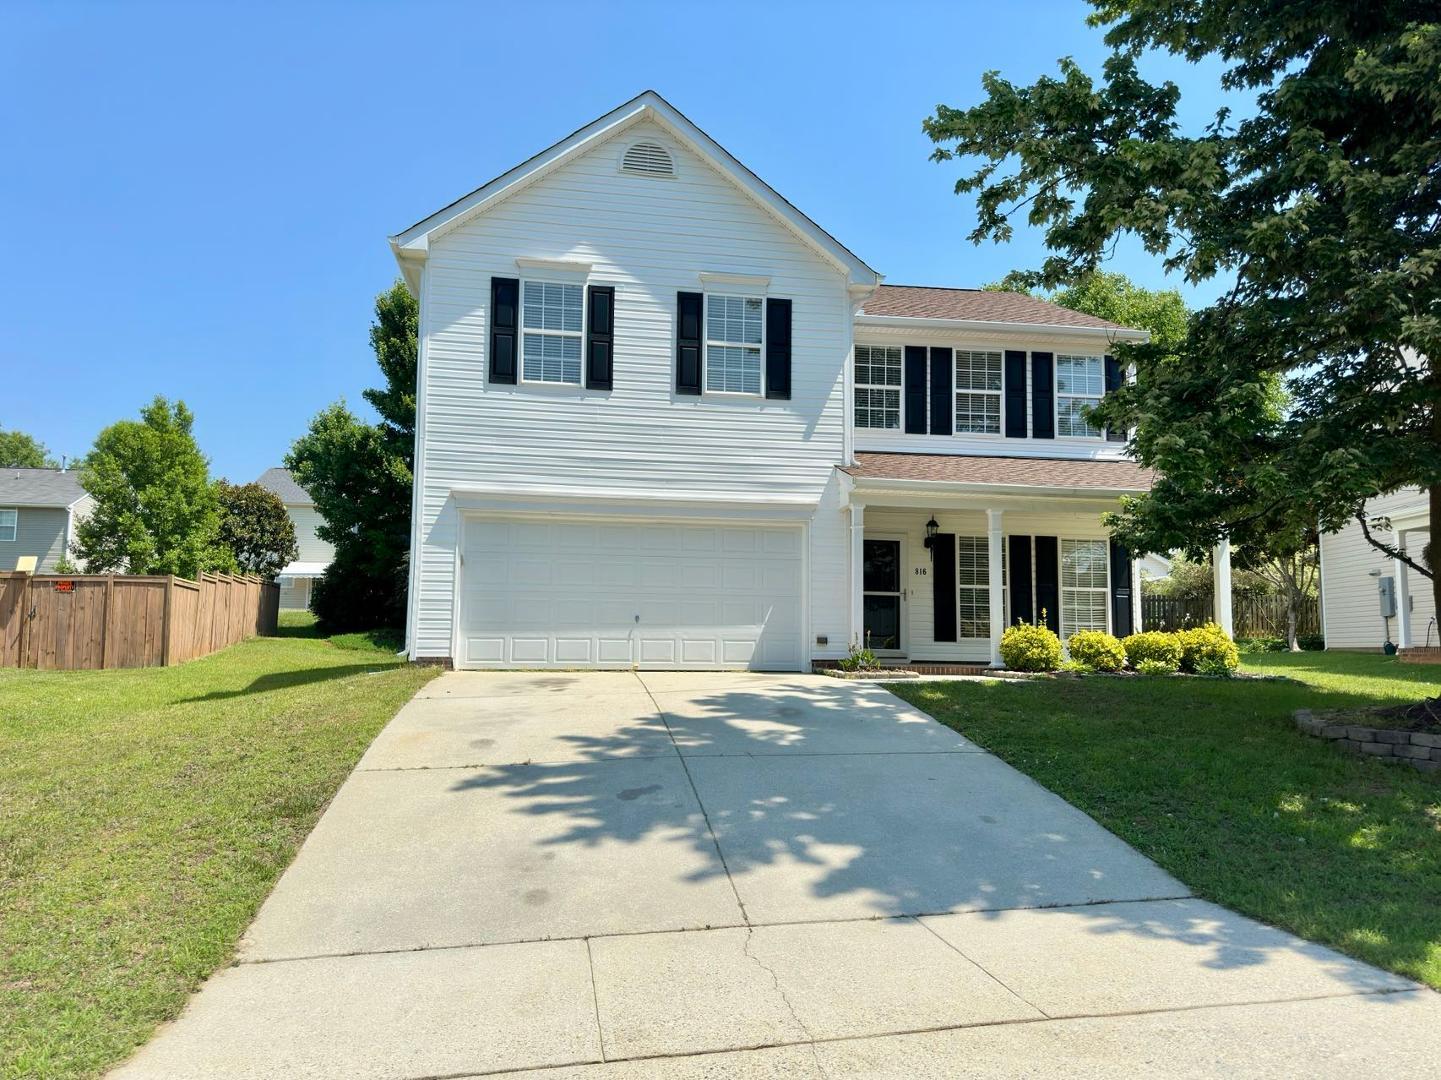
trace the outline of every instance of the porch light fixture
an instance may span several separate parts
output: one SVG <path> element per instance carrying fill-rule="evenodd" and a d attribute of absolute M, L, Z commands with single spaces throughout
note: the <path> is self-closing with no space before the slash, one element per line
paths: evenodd
<path fill-rule="evenodd" d="M 930 553 L 932 562 L 934 561 L 934 557 L 933 542 L 939 530 L 939 526 L 933 515 L 924 527 L 926 533 L 923 545 Z"/>

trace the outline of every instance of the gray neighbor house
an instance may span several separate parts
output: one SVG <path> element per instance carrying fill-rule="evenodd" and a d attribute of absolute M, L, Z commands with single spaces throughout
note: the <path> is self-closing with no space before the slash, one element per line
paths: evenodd
<path fill-rule="evenodd" d="M 0 470 L 0 572 L 14 571 L 24 556 L 36 556 L 36 573 L 53 572 L 71 544 L 77 520 L 87 514 L 93 502 L 81 487 L 77 474 L 71 471 L 6 467 Z"/>

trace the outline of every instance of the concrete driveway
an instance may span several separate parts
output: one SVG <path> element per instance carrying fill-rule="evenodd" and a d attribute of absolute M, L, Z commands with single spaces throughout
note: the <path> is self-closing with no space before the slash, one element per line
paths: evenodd
<path fill-rule="evenodd" d="M 239 953 L 117 1078 L 261 1077 L 426 1078 L 502 1074 L 593 1080 L 636 1077 L 1285 1076 L 1432 1076 L 1441 1055 L 1441 996 L 1205 902 L 1063 800 L 878 687 L 814 677 L 737 674 L 453 674 L 434 680 L 376 739 L 256 918 Z"/>

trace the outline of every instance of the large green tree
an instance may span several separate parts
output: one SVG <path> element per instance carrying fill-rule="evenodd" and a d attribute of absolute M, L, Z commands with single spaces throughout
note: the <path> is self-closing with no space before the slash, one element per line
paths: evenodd
<path fill-rule="evenodd" d="M 123 572 L 141 574 L 173 574 L 192 578 L 202 571 L 227 570 L 234 566 L 228 551 L 218 543 L 220 512 L 218 494 L 208 475 L 208 465 L 193 436 L 193 415 L 183 402 L 171 403 L 159 395 L 140 412 L 140 420 L 122 420 L 102 430 L 80 468 L 81 484 L 94 501 L 93 510 L 76 525 L 75 551 L 91 572 Z"/>
<path fill-rule="evenodd" d="M 378 424 L 365 423 L 339 401 L 319 414 L 287 455 L 285 463 L 312 498 L 324 522 L 316 534 L 334 546 L 336 555 L 312 594 L 311 607 L 323 624 L 332 629 L 364 629 L 400 626 L 404 621 L 408 566 L 415 406 L 418 307 L 400 282 L 377 297 L 370 339 L 385 385 L 365 392 L 366 399 L 381 416 Z"/>
<path fill-rule="evenodd" d="M 967 160 L 956 191 L 976 196 L 975 242 L 1007 240 L 1018 218 L 1043 232 L 1049 255 L 1025 281 L 1048 288 L 1075 282 L 1100 267 L 1121 237 L 1130 236 L 1188 282 L 1223 281 L 1220 298 L 1191 315 L 1186 339 L 1174 353 L 1156 343 L 1122 349 L 1139 378 L 1098 410 L 1102 422 L 1135 428 L 1134 453 L 1163 474 L 1150 495 L 1130 502 L 1114 524 L 1133 549 L 1202 551 L 1224 535 L 1243 548 L 1260 549 L 1268 536 L 1299 536 L 1308 525 L 1334 530 L 1364 514 L 1367 500 L 1412 484 L 1429 490 L 1432 521 L 1441 520 L 1441 374 L 1430 358 L 1441 356 L 1441 32 L 1435 0 L 1312 0 L 1091 0 L 1111 51 L 1097 78 L 1065 59 L 1058 74 L 1021 87 L 992 72 L 983 77 L 984 99 L 969 108 L 940 107 L 924 122 L 939 161 Z M 1152 50 L 1222 63 L 1221 86 L 1245 101 L 1244 119 L 1221 110 L 1206 127 L 1190 131 L 1180 121 L 1178 87 L 1144 78 L 1137 61 Z M 1407 560 L 1433 583 L 1441 607 L 1441 583 L 1414 553 Z M 1277 383 L 1285 385 L 1287 408 L 1276 409 Z"/>
<path fill-rule="evenodd" d="M 233 485 L 222 479 L 215 483 L 221 513 L 218 535 L 218 542 L 230 552 L 239 571 L 273 580 L 283 568 L 299 556 L 294 524 L 281 499 L 271 491 L 256 483 Z"/>
<path fill-rule="evenodd" d="M 58 464 L 50 455 L 46 447 L 32 436 L 22 431 L 0 429 L 0 468 L 57 468 Z"/>

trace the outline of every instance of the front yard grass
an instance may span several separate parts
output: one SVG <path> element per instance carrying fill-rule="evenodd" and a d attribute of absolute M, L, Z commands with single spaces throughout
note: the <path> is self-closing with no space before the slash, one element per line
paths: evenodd
<path fill-rule="evenodd" d="M 156 1024 L 177 1014 L 190 991 L 229 957 L 236 940 L 338 787 L 379 729 L 435 671 L 402 664 L 383 634 L 320 639 L 304 617 L 288 617 L 279 638 L 256 639 L 175 668 L 97 672 L 0 671 L 0 1077 L 92 1077 L 146 1040 Z"/>
<path fill-rule="evenodd" d="M 1441 989 L 1441 781 L 1413 770 L 1345 756 L 1326 743 L 1295 730 L 1292 710 L 1401 702 L 1441 692 L 1441 671 L 1378 656 L 1318 653 L 1245 656 L 1247 671 L 1290 676 L 1291 681 L 1168 679 L 1102 679 L 892 684 L 890 689 L 1039 781 L 1157 862 L 1199 896 Z"/>

